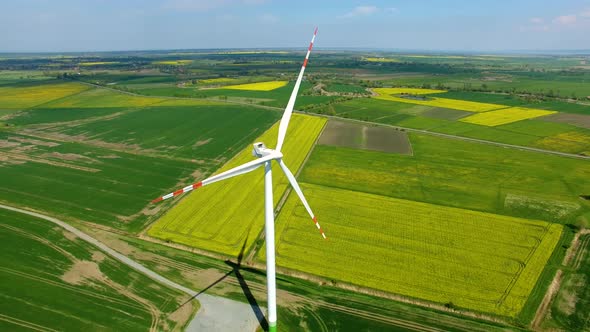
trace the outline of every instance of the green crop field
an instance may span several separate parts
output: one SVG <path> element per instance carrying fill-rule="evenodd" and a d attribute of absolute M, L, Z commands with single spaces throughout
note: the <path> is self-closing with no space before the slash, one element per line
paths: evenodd
<path fill-rule="evenodd" d="M 575 222 L 577 218 L 590 210 L 590 204 L 579 198 L 580 193 L 587 192 L 590 188 L 586 179 L 590 178 L 590 170 L 587 166 L 587 161 L 503 148 L 495 146 L 410 133 L 413 155 L 409 156 L 326 146 L 317 146 L 308 161 L 300 177 L 304 182 L 436 204 L 561 223 Z"/>
<path fill-rule="evenodd" d="M 0 188 L 0 201 L 72 218 L 104 224 L 120 228 L 135 228 L 140 226 L 148 215 L 157 211 L 144 208 L 154 196 L 174 185 L 182 178 L 193 179 L 191 175 L 197 169 L 207 170 L 196 163 L 188 161 L 166 159 L 114 150 L 73 142 L 64 142 L 8 133 L 0 133 L 0 177 L 2 184 Z"/>
<path fill-rule="evenodd" d="M 7 122 L 20 130 L 0 131 L 0 176 L 1 182 L 0 201 L 33 208 L 62 216 L 136 231 L 152 216 L 159 213 L 160 208 L 147 206 L 152 199 L 180 182 L 189 182 L 215 170 L 273 124 L 281 116 L 277 112 L 202 100 L 161 100 L 157 106 L 145 106 L 145 100 L 152 101 L 156 98 L 136 97 L 101 89 L 95 89 L 37 108 L 16 113 Z M 57 104 L 77 105 L 70 109 Z"/>
<path fill-rule="evenodd" d="M 119 144 L 151 153 L 161 154 L 170 157 L 181 157 L 189 159 L 196 159 L 202 162 L 221 162 L 228 159 L 259 135 L 276 121 L 281 114 L 275 112 L 256 109 L 248 106 L 230 105 L 204 101 L 196 102 L 189 106 L 163 106 L 159 105 L 126 112 L 114 118 L 108 117 L 94 121 L 73 126 L 69 125 L 58 127 L 51 127 L 50 132 L 54 135 L 65 135 L 69 137 L 80 137 L 89 140 L 96 140 L 108 143 Z"/>
<path fill-rule="evenodd" d="M 156 98 L 136 96 L 129 95 L 114 91 L 103 89 L 99 89 L 95 88 L 75 95 L 70 97 L 61 99 L 44 105 L 44 108 L 86 108 L 109 107 L 141 107 L 161 102 L 165 100 L 161 98 Z"/>
<path fill-rule="evenodd" d="M 0 285 L 0 329 L 7 331 L 34 330 L 69 330 L 76 331 L 115 330 L 136 331 L 181 329 L 187 324 L 196 310 L 194 301 L 182 308 L 178 308 L 190 297 L 175 290 L 169 289 L 107 256 L 74 235 L 46 221 L 2 209 L 0 213 L 0 247 L 2 251 L 0 274 L 2 281 Z"/>
<path fill-rule="evenodd" d="M 181 201 L 150 228 L 149 235 L 168 241 L 172 241 L 199 248 L 236 256 L 245 243 L 247 249 L 256 239 L 264 225 L 263 206 L 263 178 L 261 169 L 253 172 L 202 188 L 183 197 Z M 283 150 L 285 162 L 295 174 L 299 169 L 327 120 L 322 118 L 300 115 L 293 115 Z M 277 165 L 273 163 L 273 192 L 276 204 L 288 186 L 288 182 Z M 248 146 L 234 158 L 218 171 L 221 172 L 253 159 L 251 152 L 252 148 Z M 278 123 L 256 140 L 264 142 L 269 147 L 275 147 L 278 128 Z"/>
<path fill-rule="evenodd" d="M 277 264 L 293 269 L 363 286 L 445 304 L 451 303 L 460 307 L 514 317 L 520 312 L 560 237 L 562 227 L 559 225 L 397 199 L 364 193 L 309 184 L 304 184 L 303 189 L 328 236 L 328 241 L 323 241 L 313 226 L 305 217 L 305 211 L 295 195 L 290 195 L 277 220 Z M 259 252 L 264 259 L 264 251 Z"/>

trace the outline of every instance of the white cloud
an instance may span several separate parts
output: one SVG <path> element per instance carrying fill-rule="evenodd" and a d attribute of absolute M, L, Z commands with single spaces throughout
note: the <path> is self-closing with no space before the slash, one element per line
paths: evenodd
<path fill-rule="evenodd" d="M 571 25 L 575 23 L 576 23 L 577 19 L 576 15 L 563 15 L 556 17 L 553 21 L 554 23 L 562 25 Z"/>
<path fill-rule="evenodd" d="M 347 18 L 361 16 L 367 16 L 376 13 L 379 9 L 375 6 L 357 6 L 351 11 L 341 16 L 343 18 Z"/>
<path fill-rule="evenodd" d="M 548 25 L 542 24 L 537 24 L 533 25 L 525 26 L 520 27 L 520 31 L 523 32 L 531 31 L 538 32 L 542 32 L 549 31 L 550 29 Z"/>
<path fill-rule="evenodd" d="M 545 21 L 543 19 L 538 17 L 535 17 L 530 19 L 530 22 L 534 24 L 541 24 Z"/>
<path fill-rule="evenodd" d="M 259 17 L 260 21 L 264 23 L 277 23 L 279 20 L 280 19 L 276 16 L 271 14 L 264 14 Z"/>
<path fill-rule="evenodd" d="M 579 16 L 582 17 L 586 18 L 590 18 L 590 9 L 586 9 L 586 10 L 580 13 Z"/>

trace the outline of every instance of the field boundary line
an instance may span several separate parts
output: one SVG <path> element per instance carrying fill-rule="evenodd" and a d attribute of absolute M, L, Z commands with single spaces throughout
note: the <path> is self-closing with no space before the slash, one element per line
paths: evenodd
<path fill-rule="evenodd" d="M 30 322 L 6 315 L 0 313 L 0 321 L 4 321 L 23 327 L 38 331 L 59 331 L 49 328 Z"/>

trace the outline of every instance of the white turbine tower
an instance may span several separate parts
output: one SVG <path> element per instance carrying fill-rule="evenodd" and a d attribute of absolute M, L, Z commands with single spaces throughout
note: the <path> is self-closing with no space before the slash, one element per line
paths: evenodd
<path fill-rule="evenodd" d="M 154 203 L 185 193 L 206 185 L 250 172 L 264 165 L 265 169 L 264 181 L 265 189 L 265 224 L 268 303 L 268 317 L 269 331 L 276 331 L 277 316 L 276 309 L 276 288 L 275 265 L 275 242 L 274 219 L 274 207 L 272 189 L 271 161 L 277 161 L 324 239 L 326 239 L 325 235 L 307 202 L 294 176 L 282 159 L 283 155 L 281 151 L 300 85 L 317 32 L 317 27 L 314 33 L 301 69 L 293 90 L 280 122 L 276 149 L 267 148 L 262 142 L 254 143 L 253 155 L 259 158 L 227 171 L 163 196 L 151 201 Z"/>

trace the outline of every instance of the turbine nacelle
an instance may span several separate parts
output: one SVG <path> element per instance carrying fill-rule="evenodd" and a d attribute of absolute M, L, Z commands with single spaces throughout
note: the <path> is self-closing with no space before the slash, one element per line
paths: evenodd
<path fill-rule="evenodd" d="M 266 147 L 264 143 L 260 142 L 258 142 L 253 144 L 253 150 L 252 152 L 253 156 L 260 158 L 271 155 L 276 153 L 278 152 L 274 150 Z"/>

